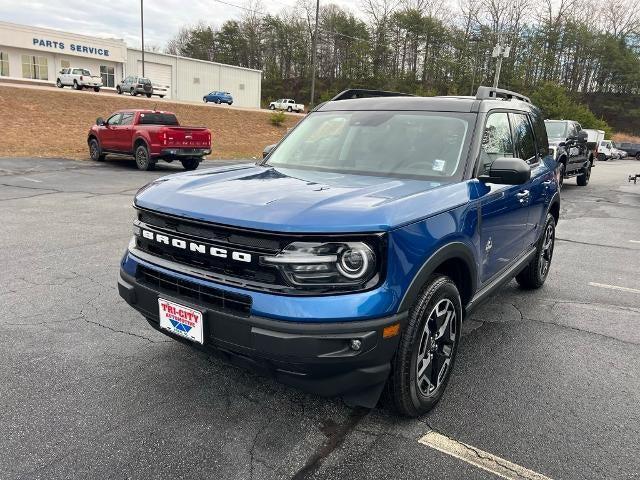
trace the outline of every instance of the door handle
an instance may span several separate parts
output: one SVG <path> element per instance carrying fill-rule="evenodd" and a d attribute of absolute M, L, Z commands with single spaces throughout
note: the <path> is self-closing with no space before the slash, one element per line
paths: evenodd
<path fill-rule="evenodd" d="M 530 193 L 527 189 L 516 194 L 516 196 L 518 199 L 520 203 L 524 203 L 528 202 L 530 195 Z"/>

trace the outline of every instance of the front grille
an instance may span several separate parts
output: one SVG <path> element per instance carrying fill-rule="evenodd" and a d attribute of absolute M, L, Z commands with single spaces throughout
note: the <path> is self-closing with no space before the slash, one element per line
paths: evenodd
<path fill-rule="evenodd" d="M 180 279 L 146 267 L 139 265 L 137 269 L 137 280 L 143 285 L 145 285 L 161 293 L 165 293 L 171 295 L 181 298 L 187 298 L 192 299 L 194 303 L 216 310 L 245 316 L 249 316 L 252 304 L 252 298 L 248 295 L 239 294 L 230 292 L 220 289 L 204 286 L 197 283 Z"/>

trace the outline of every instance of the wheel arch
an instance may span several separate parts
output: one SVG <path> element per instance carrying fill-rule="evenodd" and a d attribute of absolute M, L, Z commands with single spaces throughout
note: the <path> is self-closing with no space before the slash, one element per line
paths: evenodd
<path fill-rule="evenodd" d="M 134 155 L 136 150 L 140 145 L 144 145 L 147 149 L 150 156 L 151 155 L 151 151 L 150 146 L 146 139 L 142 136 L 138 136 L 133 139 L 132 148 Z"/>
<path fill-rule="evenodd" d="M 554 217 L 556 225 L 559 221 L 560 211 L 560 195 L 556 192 L 550 203 L 549 209 L 549 213 Z"/>
<path fill-rule="evenodd" d="M 444 274 L 451 278 L 460 293 L 463 309 L 471 300 L 477 288 L 477 268 L 474 256 L 470 247 L 461 242 L 452 242 L 442 247 L 429 257 L 414 277 L 400 303 L 398 311 L 401 312 L 409 309 L 413 304 L 429 279 L 435 273 Z"/>

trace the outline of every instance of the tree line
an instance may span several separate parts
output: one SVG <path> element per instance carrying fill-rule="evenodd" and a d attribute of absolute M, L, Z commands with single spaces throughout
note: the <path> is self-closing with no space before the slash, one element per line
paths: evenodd
<path fill-rule="evenodd" d="M 331 3 L 322 4 L 318 21 L 316 103 L 348 87 L 377 88 L 428 95 L 473 94 L 478 85 L 492 85 L 495 69 L 494 46 L 498 43 L 512 47 L 510 56 L 504 59 L 500 79 L 500 87 L 542 97 L 551 88 L 558 89 L 575 111 L 585 101 L 618 129 L 640 135 L 640 11 L 635 0 L 464 0 L 453 6 L 440 0 L 361 0 L 357 14 Z M 294 7 L 275 14 L 266 13 L 259 0 L 243 4 L 222 3 L 219 7 L 238 8 L 240 18 L 215 26 L 204 23 L 183 27 L 165 48 L 168 53 L 263 70 L 263 102 L 285 96 L 309 103 L 312 66 L 311 62 L 316 2 L 302 0 Z M 624 108 L 624 125 L 616 124 L 617 115 Z M 629 111 L 629 98 L 635 98 L 635 110 Z M 600 99 L 607 99 L 608 108 L 597 105 Z"/>

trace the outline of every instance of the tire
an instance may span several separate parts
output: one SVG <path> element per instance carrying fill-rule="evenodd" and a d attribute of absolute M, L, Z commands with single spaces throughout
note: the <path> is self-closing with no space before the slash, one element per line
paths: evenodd
<path fill-rule="evenodd" d="M 230 107 L 233 103 L 234 102 L 228 102 L 228 104 Z"/>
<path fill-rule="evenodd" d="M 135 159 L 137 168 L 144 171 L 153 170 L 156 164 L 152 162 L 146 145 L 139 145 L 135 151 Z"/>
<path fill-rule="evenodd" d="M 78 84 L 76 80 L 74 80 L 73 84 L 73 88 L 76 90 L 82 90 L 82 87 Z"/>
<path fill-rule="evenodd" d="M 206 98 L 203 98 L 203 100 L 205 104 L 209 102 L 208 101 Z"/>
<path fill-rule="evenodd" d="M 191 157 L 193 158 L 182 159 L 181 162 L 184 168 L 184 169 L 188 171 L 197 169 L 201 160 L 202 159 L 195 157 Z"/>
<path fill-rule="evenodd" d="M 287 110 L 290 114 L 292 111 L 292 107 L 289 106 L 287 109 Z"/>
<path fill-rule="evenodd" d="M 100 87 L 94 87 L 94 91 L 97 92 L 101 91 L 100 90 Z"/>
<path fill-rule="evenodd" d="M 56 86 L 59 88 L 63 88 L 64 86 L 59 78 L 56 81 Z"/>
<path fill-rule="evenodd" d="M 152 94 L 148 93 L 146 95 L 147 98 L 151 98 Z"/>
<path fill-rule="evenodd" d="M 521 287 L 525 289 L 536 289 L 541 287 L 544 283 L 549 272 L 552 259 L 555 241 L 555 218 L 548 212 L 543 231 L 541 236 L 537 243 L 537 248 L 534 257 L 526 267 L 521 272 L 516 275 L 516 280 Z"/>
<path fill-rule="evenodd" d="M 222 103 L 220 99 L 219 98 L 215 100 L 216 105 L 217 104 L 221 104 Z"/>
<path fill-rule="evenodd" d="M 598 158 L 599 161 L 606 161 L 606 157 L 603 153 L 599 153 L 597 158 Z"/>
<path fill-rule="evenodd" d="M 640 151 L 638 152 L 637 152 L 635 156 L 636 160 L 640 160 Z"/>
<path fill-rule="evenodd" d="M 137 93 L 134 88 L 131 88 L 129 93 L 130 93 L 131 96 L 136 96 L 137 94 Z"/>
<path fill-rule="evenodd" d="M 105 161 L 105 156 L 102 152 L 101 148 L 97 139 L 93 138 L 89 141 L 89 151 L 91 159 L 95 161 Z"/>
<path fill-rule="evenodd" d="M 455 283 L 447 276 L 435 274 L 430 279 L 409 312 L 408 324 L 400 340 L 398 348 L 392 362 L 392 369 L 386 386 L 385 399 L 402 415 L 416 417 L 424 414 L 434 407 L 442 396 L 450 377 L 454 364 L 461 331 L 462 313 L 461 299 Z"/>
<path fill-rule="evenodd" d="M 566 169 L 566 166 L 564 162 L 559 162 L 558 169 L 558 189 L 562 189 L 564 181 L 564 177 Z"/>
<path fill-rule="evenodd" d="M 123 93 L 120 86 L 119 85 L 116 87 L 116 91 L 118 95 L 121 95 Z"/>
<path fill-rule="evenodd" d="M 164 95 L 159 95 L 159 98 L 162 98 L 160 99 L 164 98 Z"/>
<path fill-rule="evenodd" d="M 271 104 L 269 107 L 270 110 L 275 110 L 275 105 Z"/>
<path fill-rule="evenodd" d="M 583 173 L 577 176 L 577 185 L 580 186 L 584 186 L 588 185 L 591 173 L 592 166 L 590 161 L 587 167 L 583 168 Z"/>

